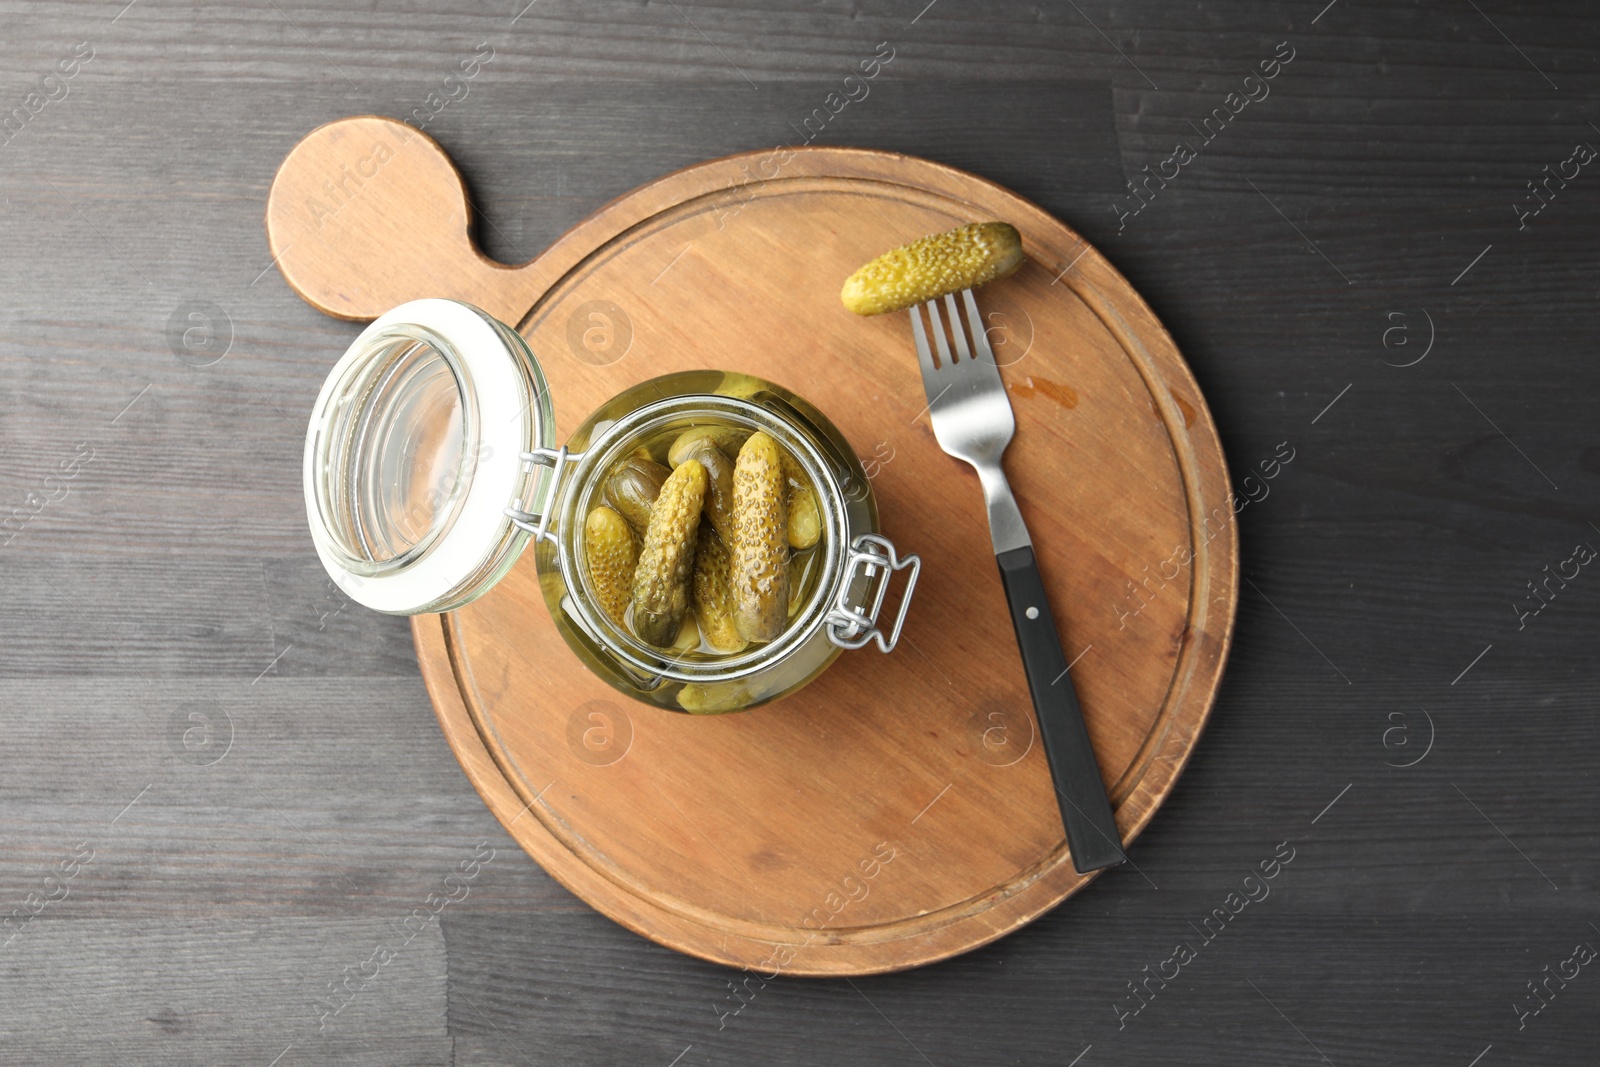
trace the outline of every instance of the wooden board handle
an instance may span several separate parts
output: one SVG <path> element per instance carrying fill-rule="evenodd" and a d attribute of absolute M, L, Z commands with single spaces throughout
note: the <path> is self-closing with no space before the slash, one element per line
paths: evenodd
<path fill-rule="evenodd" d="M 470 237 L 471 207 L 461 176 L 446 153 L 432 138 L 397 120 L 376 116 L 359 116 L 334 121 L 312 131 L 289 152 L 274 178 L 267 200 L 266 225 L 270 253 L 288 284 L 309 303 L 333 317 L 369 321 L 400 303 L 429 296 L 466 300 L 513 324 L 533 301 L 541 286 L 532 264 L 514 267 L 491 261 L 477 250 Z"/>

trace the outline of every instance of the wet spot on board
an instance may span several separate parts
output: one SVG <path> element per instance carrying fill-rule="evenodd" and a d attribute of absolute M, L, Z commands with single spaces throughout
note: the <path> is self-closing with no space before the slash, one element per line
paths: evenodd
<path fill-rule="evenodd" d="M 1175 393 L 1170 393 L 1182 413 L 1185 430 L 1193 426 L 1197 413 L 1195 408 L 1181 396 Z"/>
<path fill-rule="evenodd" d="M 1010 392 L 1021 398 L 1028 398 L 1042 396 L 1052 400 L 1062 407 L 1068 409 L 1075 408 L 1079 401 L 1078 392 L 1069 386 L 1036 376 L 1029 376 L 1022 382 L 1013 383 L 1008 387 Z"/>
<path fill-rule="evenodd" d="M 750 858 L 750 865 L 755 871 L 762 872 L 778 871 L 792 867 L 791 861 L 777 849 L 767 848 L 754 853 Z"/>
<path fill-rule="evenodd" d="M 1177 394 L 1169 391 L 1170 395 L 1180 410 L 1186 430 L 1192 427 L 1197 416 L 1197 412 L 1193 405 Z M 1156 404 L 1154 398 L 1150 396 L 1149 403 L 1152 412 L 1157 418 L 1161 418 L 1161 413 Z"/>

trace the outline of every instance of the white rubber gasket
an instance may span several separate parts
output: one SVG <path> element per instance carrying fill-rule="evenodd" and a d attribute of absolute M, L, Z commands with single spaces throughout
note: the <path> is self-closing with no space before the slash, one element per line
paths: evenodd
<path fill-rule="evenodd" d="M 462 453 L 465 495 L 452 526 L 416 560 L 381 574 L 354 574 L 325 546 L 329 538 L 325 531 L 313 539 L 325 570 L 344 593 L 365 607 L 391 614 L 415 614 L 451 594 L 489 559 L 503 542 L 512 523 L 504 511 L 515 498 L 523 480 L 521 452 L 533 438 L 529 421 L 537 418 L 528 380 L 507 342 L 480 310 L 451 299 L 423 299 L 400 305 L 372 322 L 354 341 L 329 374 L 316 401 L 307 434 L 303 474 L 308 520 L 314 528 L 321 524 L 316 493 L 318 442 L 333 405 L 344 399 L 334 392 L 352 365 L 367 355 L 368 343 L 374 335 L 398 326 L 413 325 L 430 331 L 453 348 L 465 371 L 463 405 L 476 408 L 477 439 L 465 441 Z"/>

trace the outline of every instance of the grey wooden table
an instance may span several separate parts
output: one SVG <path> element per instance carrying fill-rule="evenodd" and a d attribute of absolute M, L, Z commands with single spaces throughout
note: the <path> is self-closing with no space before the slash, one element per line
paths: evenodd
<path fill-rule="evenodd" d="M 337 5 L 93 1 L 0 5 L 0 725 L 0 1060 L 6 1063 L 917 1064 L 1591 1064 L 1600 1034 L 1596 693 L 1600 579 L 1581 562 L 1600 540 L 1596 330 L 1600 15 L 1590 4 L 1512 6 L 1501 0 L 1017 4 L 913 0 L 788 5 L 497 0 Z M 350 113 L 416 116 L 465 169 L 492 255 L 519 262 L 604 201 L 669 169 L 735 150 L 786 144 L 828 91 L 887 40 L 894 60 L 816 140 L 925 154 L 1009 184 L 1086 233 L 1134 281 L 1177 337 L 1216 412 L 1237 480 L 1287 443 L 1295 457 L 1241 511 L 1245 582 L 1235 650 L 1212 722 L 1178 790 L 1120 869 L 1021 933 L 941 966 L 856 982 L 779 979 L 737 1002 L 726 971 L 647 943 L 578 903 L 521 853 L 484 809 L 444 744 L 418 677 L 406 623 L 346 606 L 319 569 L 304 524 L 298 472 L 305 418 L 324 373 L 358 327 L 324 318 L 291 293 L 268 262 L 261 213 L 274 166 L 305 131 Z M 1244 900 L 1242 876 L 1273 855 L 1290 855 L 1264 899 Z M 464 863 L 476 873 L 435 916 L 426 903 Z M 472 79 L 445 81 L 466 57 L 487 54 Z M 1233 916 L 1209 941 L 1198 928 L 1217 908 Z M 1278 55 L 1270 84 L 1246 76 Z"/>

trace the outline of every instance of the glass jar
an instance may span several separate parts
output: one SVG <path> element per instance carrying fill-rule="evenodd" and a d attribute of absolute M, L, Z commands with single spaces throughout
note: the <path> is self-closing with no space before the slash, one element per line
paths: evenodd
<path fill-rule="evenodd" d="M 842 651 L 873 643 L 888 653 L 898 641 L 921 564 L 915 555 L 902 555 L 882 536 L 870 483 L 848 442 L 819 410 L 781 386 L 748 375 L 707 370 L 676 373 L 640 383 L 615 396 L 587 418 L 563 446 L 556 447 L 552 401 L 540 366 L 520 335 L 475 307 L 455 301 L 429 298 L 397 306 L 367 327 L 330 372 L 313 409 L 305 450 L 304 483 L 309 523 L 319 557 L 330 576 L 352 600 L 379 611 L 404 615 L 453 610 L 484 594 L 509 571 L 531 539 L 541 588 L 560 634 L 588 668 L 622 693 L 665 708 L 702 713 L 744 710 L 793 692 L 817 676 Z M 704 424 L 767 432 L 796 463 L 814 490 L 823 532 L 816 546 L 795 557 L 797 595 L 791 598 L 789 624 L 775 640 L 726 655 L 701 648 L 665 649 L 644 643 L 600 608 L 584 559 L 585 516 L 598 504 L 604 474 L 636 449 Z M 877 626 L 892 575 L 907 573 L 892 625 Z"/>

